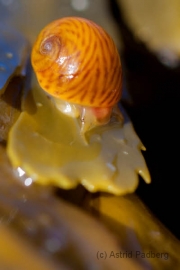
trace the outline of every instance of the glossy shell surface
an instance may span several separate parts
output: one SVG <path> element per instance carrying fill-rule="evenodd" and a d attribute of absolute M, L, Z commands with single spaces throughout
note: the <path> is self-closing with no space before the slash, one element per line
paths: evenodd
<path fill-rule="evenodd" d="M 64 100 L 77 104 L 94 107 L 110 107 L 117 103 L 121 97 L 122 81 L 122 72 L 120 58 L 117 49 L 111 37 L 99 26 L 93 22 L 86 19 L 74 17 L 68 17 L 54 21 L 45 27 L 40 33 L 33 47 L 31 59 L 33 67 L 40 85 L 43 89 L 53 96 L 58 98 Z"/>

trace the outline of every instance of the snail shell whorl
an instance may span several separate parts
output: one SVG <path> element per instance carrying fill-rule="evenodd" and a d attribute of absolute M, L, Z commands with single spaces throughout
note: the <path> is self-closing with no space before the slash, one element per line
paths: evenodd
<path fill-rule="evenodd" d="M 108 107 L 112 106 L 118 102 L 121 96 L 122 82 L 122 73 L 121 64 L 118 52 L 114 43 L 110 36 L 99 26 L 92 22 L 82 18 L 70 17 L 54 21 L 44 28 L 39 35 L 33 47 L 31 59 L 33 67 L 41 87 L 50 94 L 63 100 L 86 106 L 99 107 Z"/>
<path fill-rule="evenodd" d="M 40 72 L 42 72 L 48 69 L 52 68 L 53 64 L 57 61 L 56 60 L 59 56 L 60 46 L 60 42 L 59 38 L 54 35 L 53 35 L 46 38 L 39 44 L 39 48 L 37 52 L 34 52 L 35 57 L 34 58 L 33 62 L 35 66 L 35 71 Z"/>

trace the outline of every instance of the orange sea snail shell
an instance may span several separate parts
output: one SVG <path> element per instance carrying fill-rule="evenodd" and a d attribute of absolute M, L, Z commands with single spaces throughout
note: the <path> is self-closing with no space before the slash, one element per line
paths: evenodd
<path fill-rule="evenodd" d="M 112 109 L 118 102 L 121 96 L 122 88 L 122 71 L 120 59 L 117 49 L 111 37 L 105 31 L 105 30 L 93 22 L 83 18 L 71 17 L 67 17 L 52 22 L 41 31 L 33 47 L 31 58 L 32 64 L 40 86 L 57 100 L 68 102 L 68 104 L 73 104 L 80 109 L 80 115 L 83 122 L 85 118 L 91 118 L 90 122 L 96 121 L 104 123 L 109 119 Z"/>

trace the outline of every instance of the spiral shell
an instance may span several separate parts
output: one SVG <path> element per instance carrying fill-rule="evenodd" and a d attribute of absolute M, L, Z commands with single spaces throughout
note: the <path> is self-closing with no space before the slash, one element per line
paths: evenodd
<path fill-rule="evenodd" d="M 98 107 L 110 107 L 117 103 L 121 97 L 122 87 L 122 72 L 120 58 L 115 45 L 111 37 L 99 26 L 93 22 L 86 19 L 74 17 L 68 17 L 54 21 L 45 27 L 40 33 L 33 47 L 31 58 L 33 67 L 40 85 L 43 89 L 53 96 L 60 99 L 85 106 Z"/>

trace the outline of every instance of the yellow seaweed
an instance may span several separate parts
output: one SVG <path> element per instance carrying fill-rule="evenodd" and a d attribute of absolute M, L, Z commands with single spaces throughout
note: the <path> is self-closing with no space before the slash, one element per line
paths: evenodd
<path fill-rule="evenodd" d="M 12 165 L 16 168 L 20 167 L 29 176 L 36 182 L 44 185 L 51 184 L 67 189 L 73 188 L 80 183 L 91 192 L 95 192 L 100 190 L 116 194 L 123 194 L 134 191 L 138 184 L 138 175 L 139 173 L 148 184 L 150 181 L 150 176 L 140 149 L 145 149 L 136 134 L 130 121 L 125 122 L 122 127 L 120 123 L 111 121 L 108 125 L 95 128 L 87 134 L 87 138 L 88 144 L 85 143 L 80 134 L 79 120 L 66 116 L 56 109 L 54 104 L 50 98 L 46 96 L 40 87 L 35 83 L 23 102 L 23 111 L 18 120 L 10 131 L 7 151 Z"/>

